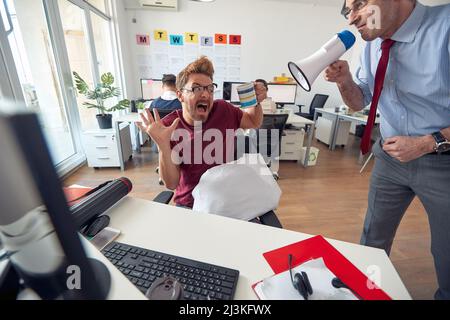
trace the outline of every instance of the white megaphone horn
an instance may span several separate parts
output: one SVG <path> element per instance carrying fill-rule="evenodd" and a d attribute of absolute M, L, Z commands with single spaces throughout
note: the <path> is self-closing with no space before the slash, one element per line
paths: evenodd
<path fill-rule="evenodd" d="M 344 30 L 336 35 L 316 52 L 307 58 L 294 63 L 295 62 L 289 62 L 288 67 L 292 75 L 298 84 L 305 90 L 309 92 L 312 84 L 323 70 L 328 66 L 339 59 L 345 52 L 353 46 L 356 40 L 355 36 L 349 30 Z"/>

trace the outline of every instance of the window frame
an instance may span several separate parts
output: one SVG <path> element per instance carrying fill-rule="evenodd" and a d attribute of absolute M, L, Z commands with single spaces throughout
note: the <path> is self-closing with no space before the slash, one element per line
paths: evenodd
<path fill-rule="evenodd" d="M 62 97 L 75 151 L 74 155 L 55 165 L 58 174 L 63 177 L 68 175 L 74 170 L 86 163 L 86 158 L 82 144 L 82 126 L 76 97 L 77 93 L 74 87 L 72 73 L 69 62 L 63 27 L 57 0 L 41 0 L 52 44 L 53 53 L 56 64 Z M 122 95 L 126 95 L 123 78 L 120 71 L 122 66 L 119 53 L 117 29 L 110 14 L 114 4 L 109 0 L 105 1 L 106 13 L 100 10 L 85 0 L 66 0 L 82 9 L 85 17 L 90 64 L 95 85 L 100 82 L 100 75 L 91 18 L 91 13 L 107 21 L 111 37 L 111 46 L 115 76 L 122 89 Z M 0 92 L 6 98 L 25 105 L 25 101 L 17 71 L 2 18 L 0 15 L 0 71 L 7 76 L 0 78 Z"/>

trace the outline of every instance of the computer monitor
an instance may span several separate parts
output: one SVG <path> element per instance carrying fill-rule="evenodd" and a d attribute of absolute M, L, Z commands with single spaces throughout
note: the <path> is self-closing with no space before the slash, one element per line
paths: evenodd
<path fill-rule="evenodd" d="M 142 99 L 147 100 L 152 100 L 156 99 L 161 96 L 163 92 L 162 85 L 162 80 L 160 79 L 141 79 L 141 85 Z"/>
<path fill-rule="evenodd" d="M 245 82 L 224 82 L 223 85 L 223 99 L 229 101 L 233 104 L 240 104 L 239 95 L 238 97 L 237 88 L 238 86 L 244 83 Z"/>
<path fill-rule="evenodd" d="M 43 299 L 105 299 L 109 291 L 111 278 L 105 264 L 87 257 L 78 234 L 57 174 L 55 169 L 36 114 L 32 113 L 2 112 L 3 103 L 0 102 L 0 161 L 0 183 L 2 187 L 0 194 L 0 237 L 13 267 L 21 277 L 25 285 L 30 288 Z M 68 286 L 71 271 L 79 270 L 79 288 Z"/>
<path fill-rule="evenodd" d="M 274 102 L 280 104 L 295 104 L 297 92 L 297 84 L 279 84 L 269 83 L 268 86 L 268 97 L 271 97 Z"/>

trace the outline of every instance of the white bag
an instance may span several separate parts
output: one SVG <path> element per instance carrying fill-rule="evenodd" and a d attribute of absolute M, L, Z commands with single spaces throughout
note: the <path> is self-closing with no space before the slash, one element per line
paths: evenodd
<path fill-rule="evenodd" d="M 257 154 L 245 154 L 237 161 L 217 166 L 210 169 L 203 174 L 198 184 L 194 189 L 192 193 L 194 200 L 193 210 L 197 212 L 215 214 L 248 221 L 269 211 L 276 209 L 279 203 L 281 191 L 270 170 L 266 165 L 261 155 Z"/>

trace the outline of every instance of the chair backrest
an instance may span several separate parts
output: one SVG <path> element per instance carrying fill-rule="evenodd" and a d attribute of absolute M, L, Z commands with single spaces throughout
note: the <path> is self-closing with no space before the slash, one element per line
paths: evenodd
<path fill-rule="evenodd" d="M 267 146 L 267 155 L 272 157 L 272 151 L 274 148 L 278 148 L 278 154 L 280 154 L 281 142 L 282 137 L 287 121 L 289 114 L 283 113 L 285 114 L 264 114 L 263 118 L 263 122 L 260 129 L 267 129 L 267 137 L 261 137 L 258 130 L 257 138 L 258 148 L 258 153 L 260 144 L 261 143 L 265 143 Z M 276 146 L 272 144 L 272 139 L 271 135 L 273 130 L 278 130 L 278 142 Z"/>
<path fill-rule="evenodd" d="M 279 114 L 264 114 L 263 117 L 263 122 L 260 128 L 263 129 L 277 129 L 283 131 L 286 125 L 289 114 L 287 113 L 281 113 Z"/>
<path fill-rule="evenodd" d="M 314 115 L 314 112 L 315 108 L 323 108 L 329 96 L 327 95 L 319 94 L 315 94 L 312 101 L 310 105 L 309 113 L 310 115 Z"/>
<path fill-rule="evenodd" d="M 161 119 L 162 119 L 169 114 L 178 109 L 162 109 L 156 108 L 158 110 L 158 113 Z M 154 107 L 152 110 L 152 114 L 154 109 L 155 109 Z"/>

